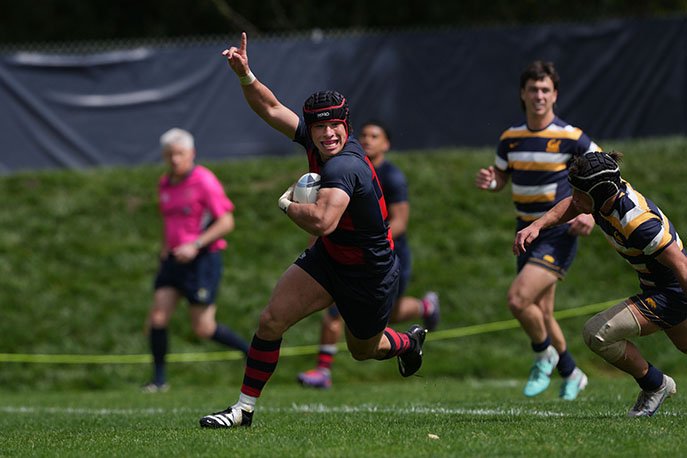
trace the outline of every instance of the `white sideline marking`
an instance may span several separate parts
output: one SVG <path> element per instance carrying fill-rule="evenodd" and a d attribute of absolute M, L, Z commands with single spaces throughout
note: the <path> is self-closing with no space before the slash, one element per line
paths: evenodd
<path fill-rule="evenodd" d="M 23 406 L 1 406 L 0 412 L 5 413 L 28 414 L 62 414 L 85 415 L 122 415 L 126 416 L 143 415 L 156 415 L 174 413 L 187 413 L 196 411 L 197 409 L 176 408 L 172 409 L 153 408 L 137 409 L 120 409 L 98 408 L 83 408 L 61 407 L 45 407 Z"/>
<path fill-rule="evenodd" d="M 436 406 L 382 407 L 369 404 L 364 404 L 357 406 L 328 406 L 321 404 L 294 404 L 290 407 L 267 407 L 259 408 L 258 412 L 295 413 L 318 413 L 322 414 L 345 413 L 417 414 L 483 416 L 561 418 L 572 416 L 566 413 L 542 410 L 513 408 L 505 409 L 493 408 L 452 408 Z M 174 408 L 170 409 L 156 408 L 129 409 L 87 408 L 54 407 L 13 406 L 0 406 L 0 414 L 58 414 L 104 416 L 116 415 L 127 416 L 185 414 L 203 415 L 198 408 Z M 590 415 L 616 415 L 620 418 L 625 416 L 623 408 L 619 408 L 618 412 L 589 412 Z M 675 417 L 681 416 L 679 412 L 663 411 L 658 415 Z"/>
<path fill-rule="evenodd" d="M 492 387 L 501 388 L 512 387 L 516 387 L 523 384 L 522 380 L 508 379 L 486 379 L 482 380 L 478 379 L 470 379 L 466 381 L 472 386 L 475 387 Z"/>
<path fill-rule="evenodd" d="M 262 412 L 293 413 L 353 413 L 418 414 L 461 415 L 484 416 L 525 416 L 548 417 L 564 417 L 568 414 L 558 412 L 512 408 L 508 409 L 468 408 L 454 408 L 431 406 L 382 407 L 370 404 L 364 404 L 356 406 L 329 406 L 322 404 L 294 404 L 290 407 L 278 408 L 264 407 L 257 410 Z M 159 408 L 125 409 L 55 407 L 12 406 L 0 406 L 0 413 L 15 414 L 56 414 L 105 416 L 114 415 L 130 416 L 199 413 L 199 408 L 179 408 L 167 409 Z"/>
<path fill-rule="evenodd" d="M 392 407 L 381 407 L 373 405 L 364 404 L 359 406 L 327 406 L 320 404 L 313 404 L 299 405 L 293 404 L 290 410 L 295 412 L 316 413 L 374 413 L 423 414 L 463 415 L 486 416 L 530 416 L 553 417 L 563 417 L 567 415 L 559 412 L 545 411 L 540 411 L 532 409 L 519 409 L 515 408 L 505 409 L 491 409 L 479 408 L 475 409 L 463 408 L 453 408 L 430 406 L 414 406 L 398 408 Z"/>

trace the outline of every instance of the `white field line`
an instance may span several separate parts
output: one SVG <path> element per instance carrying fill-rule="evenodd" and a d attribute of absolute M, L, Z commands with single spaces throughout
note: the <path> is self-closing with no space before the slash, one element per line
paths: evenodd
<path fill-rule="evenodd" d="M 269 407 L 259 408 L 257 412 L 286 413 L 308 413 L 331 414 L 347 413 L 415 414 L 450 415 L 489 416 L 506 416 L 563 417 L 568 415 L 564 413 L 544 410 L 511 408 L 506 409 L 490 408 L 454 408 L 435 406 L 428 406 L 382 407 L 370 404 L 364 404 L 356 406 L 329 406 L 322 404 L 294 404 L 289 407 Z M 199 413 L 199 408 L 174 408 L 170 409 L 156 408 L 126 409 L 61 407 L 25 406 L 0 406 L 0 413 L 7 414 L 51 414 L 97 416 L 108 416 L 112 415 L 129 416 L 179 414 Z"/>
<path fill-rule="evenodd" d="M 260 407 L 257 412 L 279 413 L 344 414 L 364 413 L 401 415 L 408 414 L 459 415 L 477 417 L 524 417 L 555 418 L 574 417 L 574 414 L 545 410 L 518 408 L 456 408 L 436 406 L 415 406 L 393 407 L 386 406 L 382 407 L 370 404 L 364 404 L 356 406 L 329 406 L 322 404 L 293 404 L 289 407 Z M 143 408 L 137 409 L 54 407 L 32 406 L 0 406 L 0 414 L 19 414 L 34 415 L 53 414 L 83 416 L 133 416 L 188 414 L 204 415 L 198 408 Z M 595 416 L 616 415 L 620 418 L 624 417 L 624 408 L 620 406 L 618 412 L 596 412 L 590 411 L 588 415 Z M 658 415 L 676 417 L 682 415 L 678 412 L 673 412 L 664 410 Z"/>

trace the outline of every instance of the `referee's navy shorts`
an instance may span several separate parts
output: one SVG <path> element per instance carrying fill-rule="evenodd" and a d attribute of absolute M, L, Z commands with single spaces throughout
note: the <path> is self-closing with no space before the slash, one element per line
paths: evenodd
<path fill-rule="evenodd" d="M 551 271 L 561 279 L 564 277 L 567 271 L 571 266 L 577 252 L 578 240 L 577 236 L 569 234 L 569 224 L 562 224 L 564 225 L 555 226 L 541 231 L 538 238 L 528 247 L 526 252 L 517 256 L 517 270 L 519 273 L 527 263 L 531 263 L 547 269 Z M 518 220 L 516 228 L 516 232 L 527 226 L 529 224 Z"/>
<path fill-rule="evenodd" d="M 301 254 L 295 263 L 304 270 L 329 292 L 333 298 L 342 317 L 351 333 L 358 339 L 369 339 L 384 330 L 388 323 L 399 285 L 400 272 L 398 260 L 394 254 L 394 263 L 388 271 L 380 274 L 343 267 L 333 262 L 320 243 L 316 243 Z"/>
<path fill-rule="evenodd" d="M 214 304 L 218 290 L 223 269 L 221 251 L 210 252 L 206 250 L 202 250 L 195 259 L 188 263 L 179 263 L 171 254 L 161 262 L 154 284 L 154 290 L 164 287 L 171 287 L 176 289 L 193 305 L 209 305 Z"/>

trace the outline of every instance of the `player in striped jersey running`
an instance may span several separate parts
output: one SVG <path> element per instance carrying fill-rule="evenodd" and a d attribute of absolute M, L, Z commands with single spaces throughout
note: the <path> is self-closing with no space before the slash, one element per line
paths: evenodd
<path fill-rule="evenodd" d="M 501 136 L 494 165 L 480 170 L 476 178 L 476 186 L 480 189 L 497 192 L 504 188 L 510 179 L 512 183 L 512 196 L 517 216 L 516 230 L 521 230 L 570 194 L 570 187 L 567 181 L 568 167 L 574 157 L 599 148 L 586 134 L 556 116 L 553 109 L 558 95 L 559 76 L 551 62 L 534 61 L 525 69 L 520 78 L 520 98 L 527 122 L 507 129 Z M 587 384 L 587 377 L 576 365 L 572 356 L 567 350 L 567 343 L 560 327 L 553 315 L 556 285 L 571 265 L 577 250 L 577 236 L 589 234 L 595 225 L 590 215 L 581 215 L 563 225 L 546 230 L 533 246 L 517 259 L 517 274 L 508 291 L 508 307 L 530 339 L 536 357 L 523 393 L 527 396 L 536 396 L 548 388 L 552 371 L 556 367 L 563 380 L 560 391 L 560 398 L 573 401 Z"/>
<path fill-rule="evenodd" d="M 680 352 L 687 352 L 687 255 L 675 227 L 656 205 L 621 179 L 618 162 L 622 155 L 615 152 L 609 154 L 590 152 L 574 160 L 570 170 L 569 180 L 573 188 L 572 196 L 565 199 L 529 226 L 517 233 L 513 247 L 516 254 L 525 252 L 542 230 L 568 220 L 580 214 L 591 214 L 611 245 L 637 271 L 641 292 L 593 317 L 585 324 L 583 333 L 585 342 L 592 350 L 612 365 L 634 377 L 641 390 L 636 402 L 627 414 L 631 417 L 652 416 L 666 399 L 676 393 L 676 384 L 672 378 L 650 364 L 628 338 L 648 335 L 663 330 Z"/>

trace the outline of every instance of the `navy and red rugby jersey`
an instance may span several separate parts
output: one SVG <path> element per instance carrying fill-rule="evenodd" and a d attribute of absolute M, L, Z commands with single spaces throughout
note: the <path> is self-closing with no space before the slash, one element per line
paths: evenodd
<path fill-rule="evenodd" d="M 323 163 L 320 156 L 309 135 L 302 117 L 293 140 L 306 148 L 310 171 L 321 175 L 320 188 L 339 188 L 349 195 L 350 201 L 335 230 L 328 235 L 319 238 L 327 253 L 337 264 L 353 267 L 361 267 L 372 272 L 385 272 L 393 266 L 394 259 L 392 234 L 386 220 L 388 215 L 383 192 L 374 168 L 357 139 L 349 137 L 342 151 Z"/>

